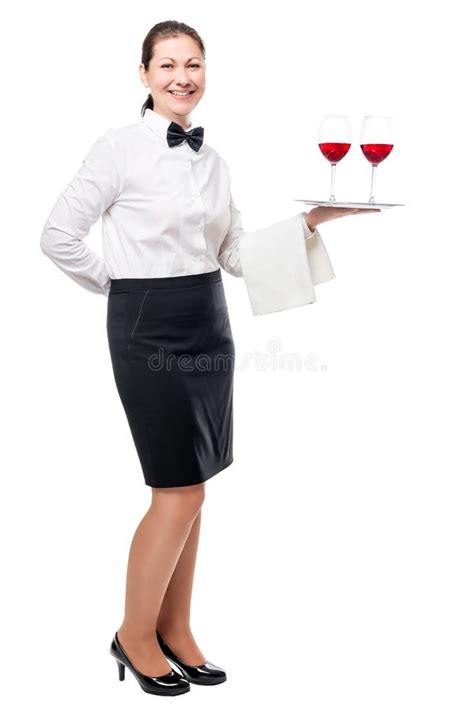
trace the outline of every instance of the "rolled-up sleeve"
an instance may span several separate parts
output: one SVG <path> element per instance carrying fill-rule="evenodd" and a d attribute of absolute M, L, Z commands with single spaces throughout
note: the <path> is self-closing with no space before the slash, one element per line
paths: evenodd
<path fill-rule="evenodd" d="M 87 290 L 107 296 L 110 288 L 110 279 L 104 259 L 88 247 L 85 240 L 92 226 L 114 202 L 120 190 L 120 179 L 112 138 L 106 132 L 92 146 L 70 183 L 59 196 L 48 217 L 41 233 L 40 244 L 41 250 L 58 267 L 72 279 Z"/>

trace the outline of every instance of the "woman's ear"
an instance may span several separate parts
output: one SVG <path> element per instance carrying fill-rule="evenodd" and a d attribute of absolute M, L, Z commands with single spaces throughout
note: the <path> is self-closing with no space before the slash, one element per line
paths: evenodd
<path fill-rule="evenodd" d="M 141 63 L 139 66 L 139 71 L 141 80 L 143 84 L 146 88 L 150 88 L 148 86 L 147 79 L 146 75 L 147 73 L 143 64 Z"/>

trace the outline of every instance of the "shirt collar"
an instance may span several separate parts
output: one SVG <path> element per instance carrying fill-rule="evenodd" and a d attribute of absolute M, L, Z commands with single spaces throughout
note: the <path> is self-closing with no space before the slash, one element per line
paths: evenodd
<path fill-rule="evenodd" d="M 151 109 L 147 108 L 141 120 L 154 131 L 166 140 L 167 132 L 168 128 L 172 121 L 162 115 Z M 187 131 L 191 130 L 193 126 L 192 121 L 186 130 Z"/>

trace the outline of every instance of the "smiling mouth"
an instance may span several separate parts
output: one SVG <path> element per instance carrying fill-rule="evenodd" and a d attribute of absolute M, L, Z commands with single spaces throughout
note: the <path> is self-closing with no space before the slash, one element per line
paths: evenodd
<path fill-rule="evenodd" d="M 174 96 L 178 98 L 186 98 L 192 95 L 195 91 L 191 91 L 184 93 L 176 93 L 172 90 L 168 91 Z"/>

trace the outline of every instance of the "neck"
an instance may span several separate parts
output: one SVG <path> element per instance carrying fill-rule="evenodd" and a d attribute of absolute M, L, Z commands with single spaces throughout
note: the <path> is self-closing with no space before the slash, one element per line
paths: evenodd
<path fill-rule="evenodd" d="M 167 119 L 176 123 L 181 126 L 184 130 L 188 130 L 190 128 L 191 124 L 190 120 L 188 116 L 183 116 L 176 114 L 170 115 L 166 112 L 153 108 L 152 110 Z"/>

